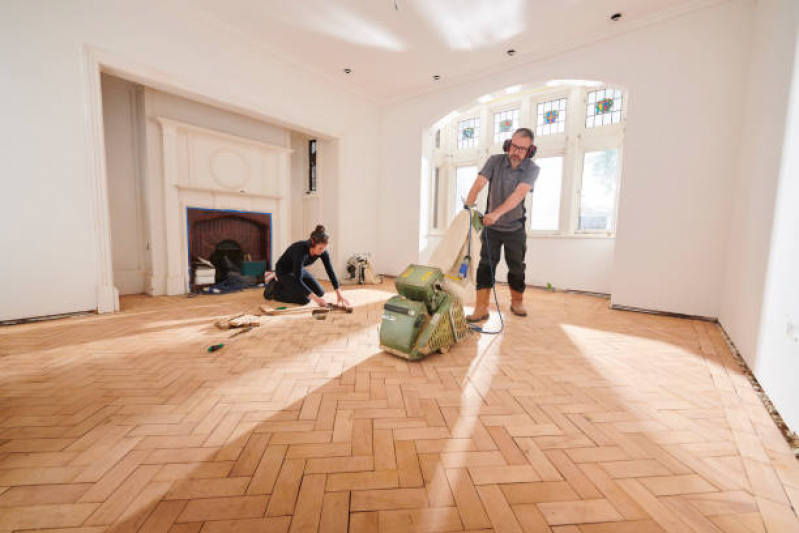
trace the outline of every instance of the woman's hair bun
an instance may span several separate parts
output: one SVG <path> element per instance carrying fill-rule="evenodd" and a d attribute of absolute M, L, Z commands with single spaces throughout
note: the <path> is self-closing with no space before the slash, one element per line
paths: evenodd
<path fill-rule="evenodd" d="M 313 244 L 323 243 L 327 243 L 329 239 L 329 235 L 327 234 L 324 225 L 317 225 L 315 229 L 311 234 L 310 239 Z"/>

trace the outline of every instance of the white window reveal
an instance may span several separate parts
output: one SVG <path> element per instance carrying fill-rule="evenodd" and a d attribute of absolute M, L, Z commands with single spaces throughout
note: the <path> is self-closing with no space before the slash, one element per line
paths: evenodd
<path fill-rule="evenodd" d="M 494 144 L 500 144 L 512 137 L 513 133 L 519 126 L 519 115 L 520 109 L 515 109 L 499 112 L 494 115 Z"/>
<path fill-rule="evenodd" d="M 563 156 L 536 159 L 536 162 L 540 168 L 539 176 L 535 182 L 532 199 L 532 206 L 530 220 L 530 229 L 534 231 L 559 231 L 560 208 L 563 171 Z"/>
<path fill-rule="evenodd" d="M 440 167 L 436 167 L 434 174 L 433 186 L 432 205 L 433 209 L 432 220 L 432 227 L 437 229 L 439 226 L 439 201 L 440 179 Z"/>
<path fill-rule="evenodd" d="M 480 123 L 480 118 L 471 118 L 469 119 L 460 121 L 458 124 L 458 149 L 465 149 L 477 147 L 479 135 Z"/>
<path fill-rule="evenodd" d="M 580 200 L 578 230 L 591 232 L 602 231 L 615 232 L 616 203 L 618 184 L 618 177 L 619 149 L 595 151 L 585 153 L 584 159 L 580 193 Z"/>
<path fill-rule="evenodd" d="M 478 175 L 478 169 L 476 165 L 469 165 L 456 167 L 456 184 L 454 208 L 454 215 L 457 216 L 461 209 L 462 209 L 469 192 Z"/>
<path fill-rule="evenodd" d="M 623 92 L 619 89 L 607 88 L 588 93 L 586 109 L 586 128 L 592 128 L 612 124 L 616 124 L 622 122 L 623 99 Z"/>
<path fill-rule="evenodd" d="M 560 98 L 558 99 L 538 103 L 537 110 L 537 119 L 536 134 L 540 136 L 556 134 L 565 132 L 566 115 L 567 107 L 567 98 Z"/>

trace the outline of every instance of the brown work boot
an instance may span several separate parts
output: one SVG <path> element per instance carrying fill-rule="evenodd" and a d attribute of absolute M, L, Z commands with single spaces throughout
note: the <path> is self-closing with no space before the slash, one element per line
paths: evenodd
<path fill-rule="evenodd" d="M 528 315 L 525 308 L 523 301 L 523 292 L 516 291 L 511 289 L 511 310 L 515 315 L 523 317 Z"/>
<path fill-rule="evenodd" d="M 491 289 L 487 288 L 476 290 L 476 301 L 473 313 L 467 316 L 466 317 L 467 322 L 478 322 L 486 320 L 489 318 L 489 311 L 488 309 Z"/>

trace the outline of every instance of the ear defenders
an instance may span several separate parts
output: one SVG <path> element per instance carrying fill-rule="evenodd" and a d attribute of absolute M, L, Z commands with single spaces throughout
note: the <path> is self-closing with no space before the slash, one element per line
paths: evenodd
<path fill-rule="evenodd" d="M 528 150 L 526 154 L 525 153 L 525 158 L 529 159 L 533 158 L 538 148 L 532 143 Z M 506 139 L 503 144 L 503 151 L 508 154 L 511 144 L 511 139 Z"/>

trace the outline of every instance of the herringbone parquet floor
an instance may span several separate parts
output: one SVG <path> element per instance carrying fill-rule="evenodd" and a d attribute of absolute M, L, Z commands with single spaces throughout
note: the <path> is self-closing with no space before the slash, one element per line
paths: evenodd
<path fill-rule="evenodd" d="M 377 332 L 384 302 L 393 288 L 388 285 L 347 291 L 357 310 L 318 321 L 307 316 L 269 317 L 261 327 L 232 340 L 211 325 L 215 319 L 240 311 L 255 312 L 263 302 L 257 291 L 217 297 L 179 298 L 127 297 L 121 313 L 0 328 L 0 530 L 181 532 L 264 531 L 459 531 L 595 533 L 799 531 L 799 466 L 713 324 L 609 310 L 607 299 L 529 290 L 527 320 L 508 316 L 504 335 L 472 337 L 445 354 L 412 364 L 379 351 Z M 227 341 L 224 349 L 208 354 L 207 345 Z"/>

